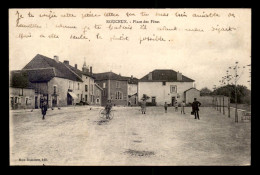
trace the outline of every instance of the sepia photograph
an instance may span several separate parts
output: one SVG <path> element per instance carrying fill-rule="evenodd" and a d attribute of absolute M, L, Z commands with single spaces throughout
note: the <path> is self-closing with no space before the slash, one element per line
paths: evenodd
<path fill-rule="evenodd" d="M 9 8 L 9 159 L 9 166 L 251 166 L 251 8 L 207 9 L 172 8 L 162 9 L 133 9 L 49 8 Z"/>

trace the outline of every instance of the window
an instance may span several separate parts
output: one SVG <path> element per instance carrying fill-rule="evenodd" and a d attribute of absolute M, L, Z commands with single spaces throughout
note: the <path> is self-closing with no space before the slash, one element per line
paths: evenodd
<path fill-rule="evenodd" d="M 88 90 L 88 85 L 85 85 L 85 92 L 89 91 Z"/>
<path fill-rule="evenodd" d="M 78 91 L 80 88 L 80 83 L 78 83 Z"/>
<path fill-rule="evenodd" d="M 19 96 L 23 96 L 23 89 L 19 89 Z"/>
<path fill-rule="evenodd" d="M 19 102 L 18 101 L 18 98 L 16 96 L 14 102 L 15 103 Z"/>
<path fill-rule="evenodd" d="M 120 82 L 118 81 L 116 81 L 116 88 L 120 88 Z"/>
<path fill-rule="evenodd" d="M 115 99 L 122 99 L 123 95 L 122 92 L 118 91 L 117 90 Z"/>
<path fill-rule="evenodd" d="M 177 86 L 175 85 L 171 85 L 170 88 L 170 92 L 173 93 L 177 93 Z"/>
<path fill-rule="evenodd" d="M 166 85 L 166 81 L 163 81 L 162 84 L 164 87 Z"/>
<path fill-rule="evenodd" d="M 98 99 L 97 97 L 96 102 L 99 103 L 99 98 Z"/>
<path fill-rule="evenodd" d="M 83 101 L 83 94 L 81 94 L 81 101 Z"/>
<path fill-rule="evenodd" d="M 85 95 L 85 102 L 87 102 L 88 96 L 89 95 Z"/>
<path fill-rule="evenodd" d="M 106 88 L 106 83 L 104 81 L 103 86 L 103 88 Z"/>
<path fill-rule="evenodd" d="M 152 97 L 152 102 L 153 104 L 156 103 L 156 97 Z"/>

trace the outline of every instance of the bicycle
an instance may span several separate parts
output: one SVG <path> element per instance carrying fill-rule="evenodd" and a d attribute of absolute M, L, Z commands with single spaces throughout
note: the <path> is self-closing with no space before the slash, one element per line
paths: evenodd
<path fill-rule="evenodd" d="M 107 119 L 111 120 L 114 116 L 113 110 L 110 110 L 109 114 L 108 115 L 108 119 L 107 117 L 107 113 L 106 109 L 101 109 L 99 113 L 99 117 L 103 119 Z"/>

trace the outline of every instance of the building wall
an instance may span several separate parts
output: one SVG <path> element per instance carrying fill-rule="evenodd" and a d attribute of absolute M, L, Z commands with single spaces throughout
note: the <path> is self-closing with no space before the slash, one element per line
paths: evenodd
<path fill-rule="evenodd" d="M 185 100 L 184 100 L 186 104 L 192 103 L 194 100 L 194 98 L 197 98 L 198 101 L 200 98 L 200 91 L 199 91 L 195 89 L 191 89 L 188 91 L 186 91 L 185 96 Z"/>
<path fill-rule="evenodd" d="M 95 105 L 101 105 L 102 99 L 102 90 L 95 86 L 94 87 L 94 97 Z"/>
<path fill-rule="evenodd" d="M 112 104 L 119 105 L 127 106 L 128 104 L 128 82 L 126 81 L 120 81 L 114 80 L 110 80 L 110 96 L 112 100 Z M 116 92 L 118 92 L 118 91 L 122 93 L 122 99 L 116 99 Z M 116 82 L 119 82 L 119 87 L 116 87 Z"/>
<path fill-rule="evenodd" d="M 82 82 L 74 81 L 62 78 L 56 77 L 55 77 L 49 81 L 48 84 L 48 99 L 49 107 L 52 107 L 52 95 L 54 91 L 54 86 L 56 86 L 56 90 L 58 94 L 57 99 L 57 106 L 67 106 L 67 96 L 69 88 L 71 91 L 72 89 L 72 92 L 79 96 L 79 98 L 75 100 L 73 100 L 73 104 L 78 103 L 80 102 L 81 98 L 81 94 L 83 94 L 83 90 L 84 90 L 82 86 L 83 83 Z M 79 84 L 79 89 L 78 86 L 78 82 Z"/>
<path fill-rule="evenodd" d="M 35 90 L 33 89 L 28 89 L 14 88 L 10 87 L 9 90 L 10 97 L 9 100 L 11 109 L 34 109 L 35 101 Z M 11 98 L 12 100 L 13 98 L 13 104 L 12 102 Z M 16 97 L 16 101 L 15 103 L 15 99 Z M 27 98 L 27 102 L 26 104 L 26 100 Z"/>
<path fill-rule="evenodd" d="M 83 97 L 82 101 L 87 102 L 89 103 L 87 104 L 95 104 L 95 92 L 94 94 L 95 84 L 94 79 L 88 76 L 84 75 L 82 77 L 83 82 L 82 85 L 82 91 Z M 87 90 L 86 92 L 85 87 L 87 84 Z M 86 96 L 87 94 L 87 98 L 86 100 Z"/>
<path fill-rule="evenodd" d="M 166 102 L 170 105 L 172 101 L 172 97 L 175 97 L 178 103 L 179 103 L 184 100 L 184 91 L 188 89 L 193 87 L 193 82 L 166 82 L 166 86 L 165 84 L 164 86 L 162 82 L 138 82 L 138 100 L 139 102 L 145 93 L 147 95 L 151 98 L 147 100 L 147 102 L 151 102 L 152 100 L 152 96 L 155 96 L 156 98 L 157 105 L 164 105 L 165 101 Z M 170 92 L 170 86 L 173 85 L 177 86 L 177 92 Z"/>
<path fill-rule="evenodd" d="M 224 106 L 228 106 L 229 100 L 229 98 L 225 96 L 200 96 L 198 99 L 198 101 L 200 101 L 203 107 L 204 106 L 215 106 L 217 104 L 223 106 L 223 101 L 224 103 Z M 224 97 L 224 101 L 223 100 Z"/>
<path fill-rule="evenodd" d="M 94 81 L 103 89 L 101 92 L 101 105 L 104 106 L 106 105 L 108 98 L 108 81 L 106 80 L 96 80 L 98 81 Z M 105 83 L 105 87 L 104 85 Z"/>
<path fill-rule="evenodd" d="M 128 84 L 128 95 L 135 95 L 133 94 L 137 93 L 138 88 L 137 84 Z"/>
<path fill-rule="evenodd" d="M 106 105 L 108 99 L 111 99 L 112 104 L 119 105 L 127 106 L 128 104 L 128 85 L 127 81 L 108 80 L 107 80 L 102 80 L 100 81 L 96 81 L 97 84 L 102 88 L 103 88 L 101 101 L 101 105 L 104 106 Z M 119 91 L 122 93 L 122 99 L 116 99 L 116 92 Z M 119 82 L 120 84 L 119 88 L 116 87 L 116 82 Z M 110 84 L 110 89 L 109 87 Z M 105 83 L 105 87 L 104 85 Z"/>

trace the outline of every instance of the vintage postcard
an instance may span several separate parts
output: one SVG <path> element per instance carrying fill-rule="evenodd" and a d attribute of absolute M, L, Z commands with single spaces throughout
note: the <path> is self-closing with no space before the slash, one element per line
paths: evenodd
<path fill-rule="evenodd" d="M 63 166 L 137 166 L 141 165 L 150 166 L 192 166 L 211 165 L 251 166 L 251 9 L 106 9 L 48 9 L 26 8 L 24 9 L 9 9 L 9 81 L 10 165 Z"/>

